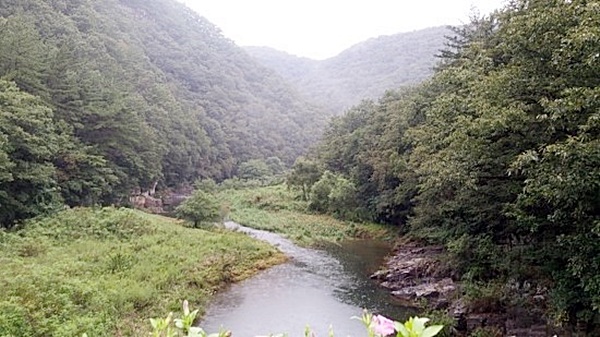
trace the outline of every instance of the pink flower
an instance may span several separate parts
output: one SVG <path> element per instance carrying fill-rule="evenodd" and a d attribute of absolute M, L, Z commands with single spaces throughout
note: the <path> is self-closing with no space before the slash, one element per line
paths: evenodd
<path fill-rule="evenodd" d="M 372 322 L 371 324 L 374 331 L 376 333 L 382 336 L 387 336 L 391 335 L 395 333 L 395 322 L 381 315 L 376 315 L 372 317 Z"/>

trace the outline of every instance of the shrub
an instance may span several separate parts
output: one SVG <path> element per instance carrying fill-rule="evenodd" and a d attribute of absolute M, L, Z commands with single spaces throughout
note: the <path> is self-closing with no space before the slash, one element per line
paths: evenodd
<path fill-rule="evenodd" d="M 219 206 L 216 200 L 212 195 L 200 190 L 196 190 L 193 195 L 176 208 L 175 211 L 177 217 L 183 219 L 193 222 L 194 227 L 198 227 L 202 222 L 210 222 L 219 220 L 220 211 Z"/>

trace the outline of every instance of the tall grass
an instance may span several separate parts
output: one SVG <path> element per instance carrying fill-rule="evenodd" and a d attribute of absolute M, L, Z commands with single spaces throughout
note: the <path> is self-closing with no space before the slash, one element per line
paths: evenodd
<path fill-rule="evenodd" d="M 231 220 L 250 227 L 283 234 L 300 245 L 313 245 L 320 241 L 336 241 L 354 238 L 369 238 L 390 239 L 395 237 L 396 230 L 390 227 L 371 223 L 356 223 L 339 220 L 327 215 L 317 214 L 309 212 L 307 208 L 307 203 L 299 199 L 298 193 L 287 189 L 284 184 L 264 187 L 221 190 L 217 195 Z"/>
<path fill-rule="evenodd" d="M 188 299 L 194 307 L 199 307 L 202 313 L 212 294 L 225 284 L 247 277 L 256 271 L 282 261 L 284 257 L 272 247 L 242 234 L 216 230 L 187 229 L 171 219 L 145 214 L 134 210 L 109 208 L 97 209 L 78 208 L 66 210 L 51 217 L 29 221 L 22 229 L 12 232 L 0 232 L 0 336 L 79 336 L 85 331 L 90 336 L 142 336 L 148 334 L 149 325 L 145 318 L 159 316 L 166 310 L 177 310 L 183 299 Z"/>

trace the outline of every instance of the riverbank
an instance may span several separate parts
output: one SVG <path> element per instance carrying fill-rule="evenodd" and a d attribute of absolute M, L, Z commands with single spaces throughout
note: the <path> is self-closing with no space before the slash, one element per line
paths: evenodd
<path fill-rule="evenodd" d="M 299 199 L 297 194 L 287 189 L 284 184 L 271 186 L 243 189 L 228 189 L 219 192 L 217 196 L 228 214 L 229 219 L 245 226 L 282 234 L 297 244 L 304 246 L 314 246 L 322 242 L 333 242 L 358 238 L 370 238 L 391 241 L 396 238 L 396 228 L 372 223 L 356 223 L 339 220 L 327 215 L 313 214 L 307 211 L 307 203 Z"/>
<path fill-rule="evenodd" d="M 258 239 L 266 241 L 277 247 L 289 257 L 289 262 L 270 268 L 247 280 L 232 285 L 216 296 L 200 324 L 206 331 L 218 331 L 221 326 L 237 335 L 250 336 L 277 335 L 284 334 L 291 337 L 302 336 L 306 326 L 310 326 L 312 331 L 317 336 L 329 336 L 329 327 L 333 327 L 336 336 L 366 336 L 363 324 L 350 318 L 361 315 L 363 309 L 382 314 L 388 317 L 407 318 L 409 314 L 405 307 L 396 304 L 385 290 L 368 278 L 374 267 L 380 264 L 390 248 L 386 243 L 376 240 L 350 240 L 321 246 L 317 249 L 300 247 L 279 234 L 242 226 L 226 221 L 225 226 L 234 230 L 238 230 Z"/>
<path fill-rule="evenodd" d="M 77 208 L 63 211 L 53 216 L 29 221 L 22 230 L 11 232 L 0 232 L 0 287 L 2 294 L 0 301 L 0 336 L 79 336 L 85 332 L 90 336 L 143 336 L 150 331 L 147 317 L 161 317 L 166 311 L 179 310 L 182 299 L 188 299 L 193 308 L 200 308 L 201 315 L 214 293 L 225 285 L 248 277 L 263 269 L 282 262 L 286 259 L 278 250 L 268 244 L 251 238 L 243 234 L 219 229 L 209 230 L 185 228 L 180 221 L 127 209 L 104 208 L 100 209 Z"/>
<path fill-rule="evenodd" d="M 391 294 L 405 305 L 414 307 L 424 311 L 429 311 L 428 316 L 445 316 L 444 322 L 446 326 L 451 328 L 446 331 L 448 336 L 477 336 L 500 337 L 509 336 L 524 337 L 579 336 L 588 336 L 584 334 L 577 335 L 567 329 L 557 327 L 546 320 L 545 312 L 548 295 L 548 288 L 537 287 L 525 282 L 470 283 L 457 281 L 458 277 L 447 260 L 446 252 L 443 246 L 427 246 L 412 241 L 404 240 L 398 243 L 379 271 L 375 272 L 371 277 L 379 282 L 381 286 L 389 290 Z"/>

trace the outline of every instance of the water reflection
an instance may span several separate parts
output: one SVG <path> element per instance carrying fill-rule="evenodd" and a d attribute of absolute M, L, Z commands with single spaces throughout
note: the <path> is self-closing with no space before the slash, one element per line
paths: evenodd
<path fill-rule="evenodd" d="M 289 263 L 283 264 L 265 271 L 250 279 L 232 286 L 218 295 L 208 310 L 202 325 L 208 331 L 217 331 L 222 326 L 234 332 L 234 336 L 255 336 L 286 332 L 289 337 L 302 336 L 305 327 L 308 323 L 318 336 L 327 336 L 328 329 L 332 325 L 336 336 L 365 336 L 365 329 L 359 321 L 350 319 L 351 316 L 360 316 L 363 307 L 400 319 L 406 315 L 406 310 L 392 302 L 388 294 L 371 281 L 368 276 L 381 261 L 384 255 L 389 251 L 389 247 L 373 241 L 355 241 L 337 245 L 325 245 L 323 250 L 314 250 L 298 247 L 288 240 L 276 234 L 247 228 L 228 223 L 228 227 L 235 228 L 274 244 L 291 258 Z"/>
<path fill-rule="evenodd" d="M 390 296 L 388 292 L 379 286 L 372 280 L 369 277 L 383 262 L 384 257 L 388 254 L 391 248 L 387 243 L 374 240 L 354 240 L 344 242 L 340 244 L 323 244 L 322 246 L 329 254 L 332 257 L 341 264 L 344 274 L 352 279 L 334 291 L 335 296 L 345 303 L 349 303 L 358 307 L 367 309 L 371 312 L 379 313 L 399 320 L 405 320 L 409 314 L 414 313 L 410 309 L 402 306 Z"/>

